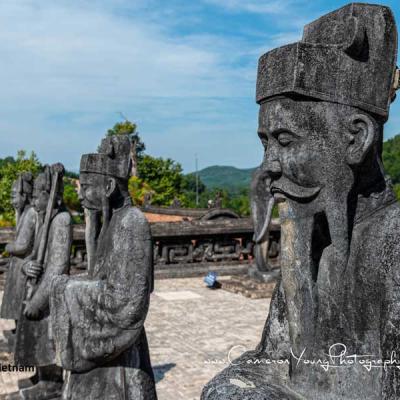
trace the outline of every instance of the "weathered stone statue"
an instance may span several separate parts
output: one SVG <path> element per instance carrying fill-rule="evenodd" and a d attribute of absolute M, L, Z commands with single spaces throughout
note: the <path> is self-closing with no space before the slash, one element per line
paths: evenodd
<path fill-rule="evenodd" d="M 104 139 L 97 154 L 82 155 L 80 171 L 80 195 L 87 214 L 86 239 L 88 246 L 88 274 L 74 277 L 63 276 L 53 279 L 51 293 L 51 309 L 52 331 L 56 346 L 58 364 L 68 371 L 63 392 L 63 400 L 100 399 L 153 400 L 157 399 L 144 326 L 153 285 L 152 244 L 149 225 L 141 211 L 132 206 L 127 187 L 130 170 L 130 139 L 126 136 L 114 136 Z"/>
<path fill-rule="evenodd" d="M 23 172 L 13 184 L 11 192 L 11 201 L 16 213 L 16 233 L 14 242 L 7 244 L 6 251 L 12 256 L 10 260 L 1 308 L 0 318 L 18 320 L 25 291 L 24 285 L 25 279 L 22 270 L 23 260 L 29 258 L 32 252 L 37 223 L 37 213 L 31 204 L 33 185 L 33 177 L 31 173 L 27 172 Z"/>
<path fill-rule="evenodd" d="M 281 279 L 275 290 L 261 341 L 256 350 L 246 352 L 212 380 L 203 390 L 202 400 L 239 400 L 306 399 L 318 400 L 399 399 L 400 388 L 400 209 L 383 169 L 382 156 L 383 127 L 388 117 L 389 107 L 399 83 L 399 74 L 396 70 L 397 34 L 394 19 L 390 9 L 380 6 L 353 3 L 318 19 L 305 27 L 302 41 L 273 50 L 262 56 L 258 64 L 257 101 L 260 105 L 259 135 L 265 147 L 265 158 L 261 167 L 266 179 L 260 179 L 260 194 L 265 190 L 264 206 L 260 208 L 258 229 L 261 242 L 269 208 L 278 201 L 281 221 Z"/>
<path fill-rule="evenodd" d="M 35 238 L 33 252 L 28 261 L 23 264 L 23 271 L 26 276 L 25 287 L 25 300 L 18 320 L 15 351 L 15 365 L 37 366 L 38 381 L 35 385 L 21 390 L 17 393 L 9 395 L 7 399 L 19 399 L 36 400 L 56 398 L 61 393 L 62 381 L 62 369 L 55 365 L 55 357 L 54 344 L 49 335 L 49 297 L 51 280 L 54 276 L 69 273 L 69 263 L 72 238 L 72 231 L 71 218 L 62 201 L 63 190 L 62 177 L 64 167 L 60 164 L 56 164 L 51 167 L 46 166 L 44 172 L 38 175 L 34 182 L 33 195 L 33 205 L 38 215 L 38 230 Z"/>

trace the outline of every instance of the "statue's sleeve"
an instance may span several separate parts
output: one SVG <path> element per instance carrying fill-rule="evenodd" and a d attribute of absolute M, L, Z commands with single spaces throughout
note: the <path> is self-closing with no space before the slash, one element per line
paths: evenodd
<path fill-rule="evenodd" d="M 70 215 L 66 212 L 62 212 L 53 219 L 49 233 L 46 255 L 44 266 L 44 273 L 32 298 L 30 301 L 33 305 L 43 311 L 49 307 L 49 298 L 51 281 L 53 277 L 68 272 L 70 260 L 70 254 L 72 239 L 72 228 Z"/>
<path fill-rule="evenodd" d="M 105 245 L 110 247 L 105 251 L 106 256 L 95 279 L 91 280 L 57 277 L 52 281 L 51 306 L 51 319 L 53 335 L 56 345 L 57 363 L 65 369 L 79 372 L 92 369 L 114 358 L 133 345 L 142 331 L 149 306 L 152 274 L 152 245 L 149 226 L 143 216 L 131 214 L 123 217 Z"/>
<path fill-rule="evenodd" d="M 34 240 L 36 223 L 36 214 L 33 208 L 31 206 L 24 214 L 16 237 L 14 242 L 8 244 L 7 249 L 12 255 L 19 256 L 25 256 L 32 248 Z"/>

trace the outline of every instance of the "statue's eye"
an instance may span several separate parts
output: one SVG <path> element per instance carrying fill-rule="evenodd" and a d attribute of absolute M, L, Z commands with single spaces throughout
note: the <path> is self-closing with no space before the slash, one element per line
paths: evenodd
<path fill-rule="evenodd" d="M 294 140 L 293 136 L 286 132 L 283 132 L 278 135 L 277 140 L 281 146 L 285 147 L 290 145 L 290 144 L 294 142 Z"/>

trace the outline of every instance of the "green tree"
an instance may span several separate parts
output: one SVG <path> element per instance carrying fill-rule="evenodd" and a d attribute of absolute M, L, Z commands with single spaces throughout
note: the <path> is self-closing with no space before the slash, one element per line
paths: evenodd
<path fill-rule="evenodd" d="M 64 177 L 64 190 L 63 199 L 66 206 L 71 212 L 76 213 L 81 213 L 83 212 L 78 195 L 77 187 L 77 183 L 76 180 L 68 177 Z"/>
<path fill-rule="evenodd" d="M 131 197 L 135 205 L 140 206 L 144 204 L 146 194 L 149 193 L 152 195 L 154 194 L 154 190 L 150 187 L 148 183 L 136 176 L 132 176 L 129 180 L 128 185 L 128 189 Z"/>
<path fill-rule="evenodd" d="M 395 184 L 393 188 L 397 199 L 400 200 L 400 184 Z"/>
<path fill-rule="evenodd" d="M 193 173 L 189 173 L 191 174 L 184 175 L 182 179 L 182 192 L 185 197 L 185 207 L 195 208 L 197 207 L 196 202 L 196 175 Z M 202 194 L 206 192 L 207 188 L 200 178 L 198 178 L 198 182 L 199 204 L 198 206 L 200 207 Z"/>
<path fill-rule="evenodd" d="M 26 171 L 30 171 L 35 177 L 42 167 L 34 152 L 27 156 L 25 151 L 21 150 L 18 151 L 16 159 L 8 156 L 0 165 L 0 225 L 5 226 L 15 224 L 15 212 L 11 204 L 11 190 L 12 184 L 17 178 L 20 173 Z"/>
<path fill-rule="evenodd" d="M 400 184 L 400 135 L 397 135 L 392 138 L 384 142 L 383 147 L 383 160 L 386 173 L 391 177 L 393 184 Z"/>
<path fill-rule="evenodd" d="M 182 191 L 183 174 L 181 165 L 171 159 L 156 158 L 145 154 L 138 162 L 138 178 L 145 182 L 153 192 L 152 200 L 152 204 L 167 206 L 171 204 L 175 197 L 181 200 L 182 204 L 186 205 L 186 199 Z"/>
<path fill-rule="evenodd" d="M 229 195 L 229 199 L 227 203 L 227 207 L 233 210 L 241 216 L 250 216 L 250 201 L 249 188 L 244 187 L 240 189 L 235 193 Z"/>

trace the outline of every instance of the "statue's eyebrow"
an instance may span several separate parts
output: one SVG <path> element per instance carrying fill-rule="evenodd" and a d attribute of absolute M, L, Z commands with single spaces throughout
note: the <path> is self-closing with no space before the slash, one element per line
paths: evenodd
<path fill-rule="evenodd" d="M 270 131 L 270 135 L 274 137 L 274 138 L 278 138 L 279 135 L 283 133 L 286 133 L 296 138 L 300 138 L 302 136 L 300 136 L 292 131 L 292 130 L 285 128 L 280 128 L 276 129 L 271 132 Z"/>

